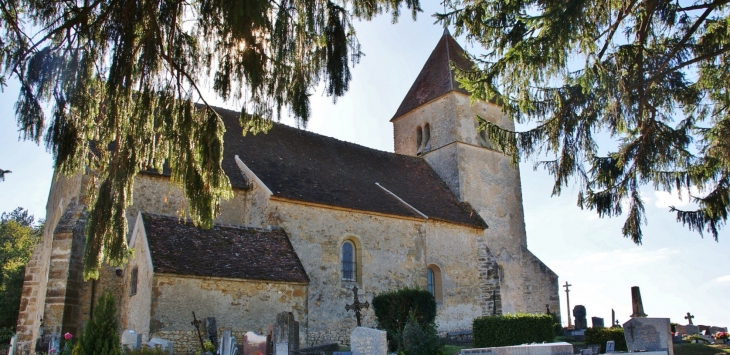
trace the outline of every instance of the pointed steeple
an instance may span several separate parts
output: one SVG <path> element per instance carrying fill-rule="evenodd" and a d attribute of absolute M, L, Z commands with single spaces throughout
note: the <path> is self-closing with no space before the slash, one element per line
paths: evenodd
<path fill-rule="evenodd" d="M 473 64 L 466 55 L 463 49 L 454 39 L 446 27 L 442 36 L 423 67 L 421 71 L 412 85 L 391 121 L 412 110 L 419 106 L 428 102 L 451 91 L 457 91 L 468 95 L 467 91 L 459 87 L 459 83 L 454 80 L 454 71 L 450 69 L 450 62 L 454 63 L 456 67 L 464 70 L 468 70 L 472 68 Z"/>

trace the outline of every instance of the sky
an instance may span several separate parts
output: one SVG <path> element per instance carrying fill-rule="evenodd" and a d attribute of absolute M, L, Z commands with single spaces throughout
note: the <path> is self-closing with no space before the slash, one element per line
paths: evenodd
<path fill-rule="evenodd" d="M 631 313 L 631 286 L 640 286 L 645 312 L 651 317 L 670 318 L 673 323 L 686 324 L 684 317 L 688 311 L 695 316 L 694 324 L 730 326 L 730 228 L 721 231 L 718 243 L 710 236 L 702 237 L 677 223 L 668 206 L 688 206 L 688 199 L 644 187 L 640 193 L 645 202 L 648 225 L 643 227 L 643 245 L 637 245 L 620 235 L 624 216 L 602 219 L 594 212 L 577 208 L 577 188 L 566 188 L 560 197 L 551 197 L 552 177 L 542 170 L 534 171 L 530 162 L 520 164 L 528 248 L 559 276 L 560 284 L 570 283 L 570 306 L 585 305 L 590 326 L 590 317 L 603 317 L 607 326 L 611 320 L 611 309 L 615 310 L 617 319 L 622 323 L 628 320 Z M 415 23 L 406 11 L 396 24 L 392 24 L 390 14 L 383 15 L 370 22 L 355 22 L 358 37 L 365 55 L 352 71 L 353 76 L 348 93 L 334 104 L 321 87 L 312 96 L 312 117 L 307 127 L 309 131 L 385 151 L 393 152 L 393 129 L 389 121 L 442 34 L 444 28 L 434 22 L 432 13 L 441 10 L 438 4 L 425 4 Z M 8 212 L 21 205 L 38 218 L 45 216 L 45 206 L 52 178 L 52 157 L 42 145 L 20 141 L 15 122 L 14 105 L 18 91 L 17 83 L 11 82 L 0 95 L 0 168 L 12 171 L 0 185 L 0 212 Z M 566 293 L 560 288 L 562 322 L 567 326 Z M 467 51 L 480 51 L 461 38 L 456 39 Z M 238 109 L 209 96 L 216 105 Z M 282 123 L 294 125 L 294 120 L 283 118 Z"/>

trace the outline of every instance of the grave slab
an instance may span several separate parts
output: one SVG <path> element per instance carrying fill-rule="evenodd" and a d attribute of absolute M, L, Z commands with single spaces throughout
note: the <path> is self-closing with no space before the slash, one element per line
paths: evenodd
<path fill-rule="evenodd" d="M 557 343 L 529 344 L 516 346 L 498 347 L 483 348 L 465 349 L 461 350 L 461 355 L 471 354 L 482 355 L 573 355 L 573 345 L 563 342 Z"/>

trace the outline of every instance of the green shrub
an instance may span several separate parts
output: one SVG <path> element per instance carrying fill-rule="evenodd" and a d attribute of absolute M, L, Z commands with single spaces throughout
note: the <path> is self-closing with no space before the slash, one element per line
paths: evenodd
<path fill-rule="evenodd" d="M 601 353 L 605 353 L 606 349 L 606 342 L 612 339 L 615 343 L 615 351 L 628 351 L 628 350 L 623 330 L 623 328 L 617 327 L 607 328 L 600 327 L 596 328 L 587 328 L 585 331 L 585 344 L 601 344 Z"/>
<path fill-rule="evenodd" d="M 87 323 L 83 333 L 79 338 L 73 349 L 73 355 L 122 355 L 120 340 L 117 331 L 116 311 L 114 298 L 110 292 L 105 292 L 99 299 L 97 306 L 94 310 L 93 317 Z"/>
<path fill-rule="evenodd" d="M 440 354 L 443 347 L 443 344 L 439 338 L 437 332 L 436 327 L 434 323 L 419 324 L 414 316 L 410 315 L 402 333 L 402 349 L 405 355 L 436 355 Z"/>
<path fill-rule="evenodd" d="M 545 314 L 508 314 L 501 316 L 496 316 L 482 317 L 478 318 L 473 321 L 473 336 L 475 348 L 518 345 L 522 344 L 531 343 L 551 342 L 555 337 L 554 319 L 551 315 Z"/>
<path fill-rule="evenodd" d="M 436 304 L 434 296 L 429 291 L 417 289 L 405 288 L 396 291 L 383 293 L 373 298 L 372 303 L 378 326 L 386 331 L 390 350 L 394 351 L 402 348 L 401 339 L 401 335 L 411 313 L 420 325 L 434 323 L 436 315 Z"/>

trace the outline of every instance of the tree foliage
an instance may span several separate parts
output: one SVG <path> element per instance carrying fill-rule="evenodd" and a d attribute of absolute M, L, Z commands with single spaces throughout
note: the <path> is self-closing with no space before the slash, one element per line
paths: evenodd
<path fill-rule="evenodd" d="M 99 297 L 97 305 L 94 309 L 93 317 L 87 323 L 83 332 L 74 346 L 72 352 L 73 355 L 122 355 L 121 343 L 118 334 L 115 301 L 111 293 L 107 291 Z"/>
<path fill-rule="evenodd" d="M 38 142 L 42 139 L 55 158 L 55 169 L 62 174 L 88 173 L 92 176 L 84 277 L 97 277 L 100 264 L 120 265 L 128 258 L 126 208 L 132 204 L 132 188 L 135 176 L 141 169 L 162 169 L 167 162 L 173 183 L 180 185 L 188 201 L 187 211 L 198 226 L 211 227 L 221 200 L 231 196 L 230 182 L 221 168 L 223 125 L 214 108 L 208 105 L 207 86 L 218 97 L 241 106 L 240 120 L 243 134 L 266 131 L 285 107 L 304 125 L 310 114 L 308 95 L 318 84 L 324 83 L 326 93 L 335 99 L 346 91 L 351 78 L 349 64 L 356 62 L 361 54 L 352 23 L 356 19 L 368 19 L 383 12 L 391 12 L 395 21 L 403 4 L 411 10 L 413 17 L 420 8 L 417 0 L 79 0 L 5 0 L 0 3 L 0 85 L 11 77 L 20 81 L 20 93 L 15 110 L 22 137 Z M 44 105 L 50 106 L 50 117 L 46 117 Z"/>
<path fill-rule="evenodd" d="M 701 192 L 690 197 L 698 208 L 689 211 L 671 207 L 678 221 L 699 233 L 708 232 L 717 240 L 719 230 L 726 224 L 730 208 L 730 95 L 727 87 L 730 80 L 730 23 L 728 0 L 570 0 L 520 0 L 516 1 L 465 0 L 449 2 L 449 9 L 438 18 L 455 26 L 457 35 L 462 33 L 488 50 L 488 54 L 475 60 L 480 64 L 471 71 L 458 71 L 459 82 L 471 91 L 473 99 L 494 100 L 517 122 L 536 124 L 534 128 L 521 133 L 505 130 L 480 118 L 482 127 L 494 144 L 512 157 L 515 163 L 520 159 L 547 156 L 547 160 L 536 162 L 554 176 L 553 196 L 557 194 L 574 179 L 580 186 L 578 205 L 609 217 L 628 212 L 622 234 L 640 245 L 642 238 L 641 225 L 646 223 L 640 187 L 649 184 L 657 189 L 672 192 L 696 188 Z M 606 132 L 617 144 L 617 148 L 599 149 L 596 134 Z"/>
<path fill-rule="evenodd" d="M 41 238 L 43 225 L 34 225 L 34 217 L 22 208 L 18 208 L 10 213 L 2 213 L 0 220 L 0 328 L 15 328 L 17 321 L 24 277 L 25 266 L 30 258 L 31 254 Z"/>

